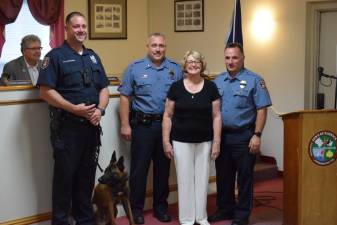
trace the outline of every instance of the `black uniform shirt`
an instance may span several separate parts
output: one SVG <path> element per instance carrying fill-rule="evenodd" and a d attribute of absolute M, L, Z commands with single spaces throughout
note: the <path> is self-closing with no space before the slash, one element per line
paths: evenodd
<path fill-rule="evenodd" d="M 64 97 L 65 99 L 74 104 L 86 103 L 89 104 L 99 104 L 99 94 L 100 90 L 108 86 L 108 80 L 104 69 L 100 59 L 94 51 L 84 47 L 82 55 L 78 53 L 67 44 L 66 40 L 63 45 L 50 51 L 46 56 L 43 61 L 38 80 L 37 85 L 49 86 L 54 89 Z"/>

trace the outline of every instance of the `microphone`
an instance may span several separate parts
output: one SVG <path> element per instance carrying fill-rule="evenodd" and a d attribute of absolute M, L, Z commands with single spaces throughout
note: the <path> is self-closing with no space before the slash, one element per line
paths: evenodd
<path fill-rule="evenodd" d="M 317 68 L 319 79 L 320 82 L 322 76 L 324 76 L 324 72 L 323 74 L 324 68 L 320 66 Z"/>

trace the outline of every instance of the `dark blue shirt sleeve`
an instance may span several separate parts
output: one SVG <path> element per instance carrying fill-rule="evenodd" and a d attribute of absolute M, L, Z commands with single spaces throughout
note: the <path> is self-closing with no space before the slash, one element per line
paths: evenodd
<path fill-rule="evenodd" d="M 57 86 L 59 70 L 58 62 L 58 58 L 56 54 L 53 54 L 53 52 L 49 52 L 45 57 L 42 63 L 41 69 L 40 69 L 39 73 L 39 77 L 37 83 L 38 86 L 48 86 L 52 88 L 54 88 Z"/>
<path fill-rule="evenodd" d="M 99 87 L 100 90 L 108 86 L 109 85 L 109 81 L 106 74 L 103 64 L 102 64 L 101 60 L 97 54 L 95 54 L 95 56 L 98 60 L 98 66 L 100 67 L 96 82 L 98 83 Z"/>

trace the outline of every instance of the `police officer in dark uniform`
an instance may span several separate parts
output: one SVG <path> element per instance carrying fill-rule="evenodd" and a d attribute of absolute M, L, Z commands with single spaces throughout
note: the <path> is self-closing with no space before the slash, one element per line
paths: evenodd
<path fill-rule="evenodd" d="M 256 155 L 259 151 L 261 143 L 261 135 L 266 122 L 267 112 L 267 107 L 272 104 L 269 94 L 264 81 L 260 76 L 244 68 L 244 55 L 242 46 L 237 43 L 230 43 L 225 50 L 225 63 L 228 71 L 221 74 L 214 80 L 221 96 L 221 113 L 223 124 L 220 155 L 216 160 L 217 202 L 218 210 L 208 218 L 209 222 L 213 222 L 228 219 L 234 219 L 231 225 L 247 225 L 253 205 L 253 172 Z M 235 183 L 236 173 L 239 191 L 238 202 L 235 201 Z"/>
<path fill-rule="evenodd" d="M 182 72 L 180 66 L 173 61 L 165 57 L 166 46 L 164 34 L 154 33 L 149 36 L 147 47 L 147 57 L 136 61 L 130 64 L 127 68 L 124 74 L 124 78 L 119 88 L 120 94 L 120 105 L 121 135 L 126 140 L 131 140 L 131 158 L 130 181 L 130 190 L 131 206 L 134 218 L 136 224 L 144 224 L 143 210 L 145 199 L 146 187 L 148 170 L 152 158 L 153 164 L 153 203 L 154 215 L 160 222 L 168 222 L 172 219 L 167 213 L 168 204 L 167 199 L 169 191 L 168 186 L 170 160 L 164 156 L 162 137 L 162 128 L 161 124 L 167 92 L 172 83 L 182 77 Z"/>
<path fill-rule="evenodd" d="M 93 225 L 94 221 L 91 200 L 92 191 L 94 186 L 96 167 L 100 144 L 100 121 L 105 112 L 109 100 L 108 81 L 101 61 L 94 51 L 83 46 L 83 42 L 87 36 L 87 25 L 84 15 L 78 12 L 72 12 L 66 18 L 66 26 L 67 40 L 61 46 L 50 51 L 44 59 L 38 82 L 40 89 L 40 95 L 50 106 L 51 122 L 50 126 L 54 160 L 55 160 L 54 168 L 52 198 L 52 225 L 68 225 L 70 211 L 77 225 Z"/>

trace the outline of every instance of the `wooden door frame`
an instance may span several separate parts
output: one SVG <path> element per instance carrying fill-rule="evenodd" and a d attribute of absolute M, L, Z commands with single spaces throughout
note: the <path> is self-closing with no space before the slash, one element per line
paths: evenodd
<path fill-rule="evenodd" d="M 323 1 L 319 2 L 307 2 L 306 25 L 306 43 L 305 50 L 306 48 L 305 59 L 305 70 L 304 107 L 306 109 L 316 109 L 316 96 L 318 88 L 318 75 L 317 68 L 319 65 L 320 33 L 321 13 L 326 12 L 337 12 L 337 1 Z"/>

